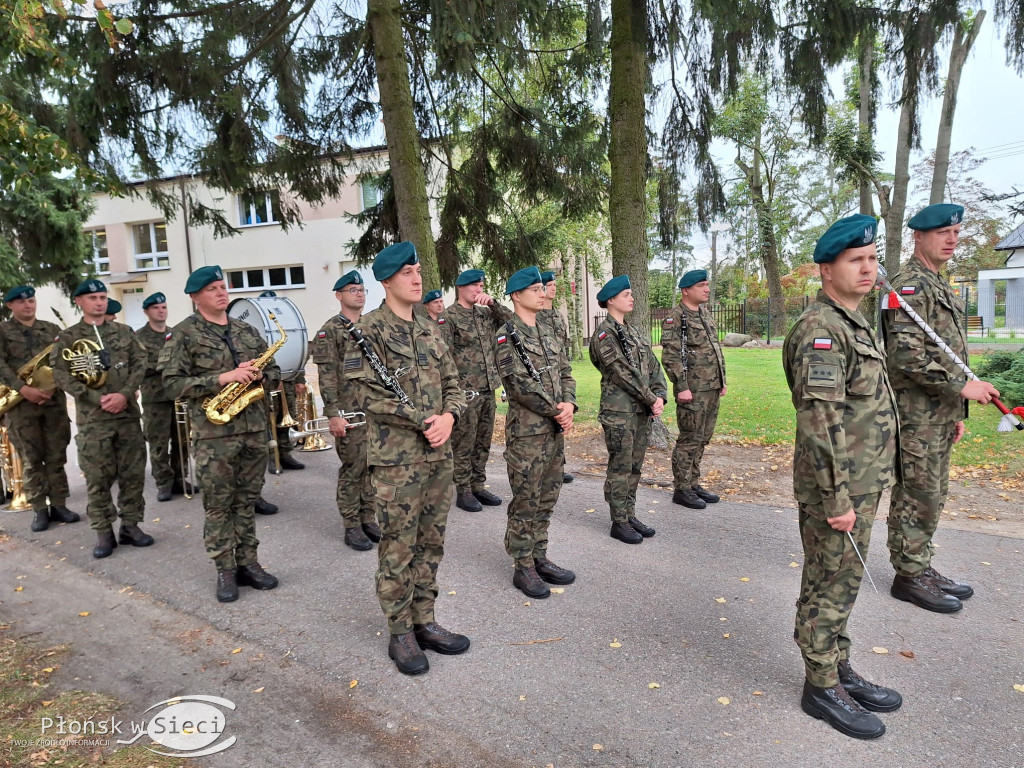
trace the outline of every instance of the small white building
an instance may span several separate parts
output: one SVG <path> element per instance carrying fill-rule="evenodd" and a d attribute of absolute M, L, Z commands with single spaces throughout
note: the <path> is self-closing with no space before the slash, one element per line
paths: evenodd
<path fill-rule="evenodd" d="M 995 251 L 1007 251 L 1007 257 L 1003 268 L 979 271 L 977 287 L 978 293 L 978 313 L 983 319 L 984 328 L 995 328 L 995 282 L 1006 281 L 1005 329 L 1024 329 L 1024 224 L 1021 224 L 995 247 Z"/>

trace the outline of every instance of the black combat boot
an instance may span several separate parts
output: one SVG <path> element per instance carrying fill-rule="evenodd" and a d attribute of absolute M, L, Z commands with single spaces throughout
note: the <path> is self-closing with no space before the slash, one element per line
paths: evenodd
<path fill-rule="evenodd" d="M 490 492 L 485 489 L 484 490 L 472 491 L 474 496 L 483 506 L 500 506 L 502 502 L 501 498 Z"/>
<path fill-rule="evenodd" d="M 291 452 L 281 454 L 280 462 L 282 469 L 293 470 L 300 470 L 305 469 L 305 465 L 292 457 Z"/>
<path fill-rule="evenodd" d="M 575 573 L 570 570 L 560 567 L 545 557 L 535 557 L 535 569 L 538 575 L 545 581 L 551 584 L 562 585 L 570 584 L 574 582 L 576 578 Z"/>
<path fill-rule="evenodd" d="M 408 675 L 415 675 L 424 673 L 429 670 L 429 662 L 417 642 L 414 631 L 402 634 L 391 636 L 388 649 L 388 655 L 395 663 L 398 670 L 402 673 Z"/>
<path fill-rule="evenodd" d="M 432 650 L 445 655 L 456 655 L 465 652 L 470 646 L 469 637 L 451 632 L 434 622 L 421 625 L 414 625 L 414 634 L 420 648 L 426 650 Z"/>
<path fill-rule="evenodd" d="M 109 557 L 117 546 L 117 542 L 112 530 L 99 532 L 97 542 L 92 553 L 94 558 L 99 559 Z"/>
<path fill-rule="evenodd" d="M 258 563 L 247 565 L 239 566 L 236 571 L 236 581 L 239 586 L 249 586 L 259 590 L 270 590 L 276 588 L 279 583 L 278 579 L 264 570 Z"/>
<path fill-rule="evenodd" d="M 703 509 L 707 506 L 706 502 L 697 495 L 692 489 L 675 489 L 672 499 L 673 503 L 679 504 L 692 509 Z"/>
<path fill-rule="evenodd" d="M 172 486 L 172 494 L 177 495 L 182 495 L 186 493 L 193 494 L 198 490 L 190 482 L 186 481 L 183 483 L 180 479 L 176 479 Z"/>
<path fill-rule="evenodd" d="M 68 524 L 80 521 L 81 517 L 78 513 L 72 511 L 63 505 L 51 505 L 49 508 L 49 515 L 51 521 Z"/>
<path fill-rule="evenodd" d="M 611 526 L 610 533 L 611 537 L 628 544 L 638 544 L 642 543 L 644 539 L 642 535 L 633 528 L 629 523 L 613 522 Z"/>
<path fill-rule="evenodd" d="M 157 497 L 157 502 L 163 502 L 170 501 L 173 496 L 173 485 L 158 486 Z"/>
<path fill-rule="evenodd" d="M 482 511 L 482 506 L 471 491 L 467 491 L 457 493 L 456 506 L 459 508 L 469 512 L 478 512 Z"/>
<path fill-rule="evenodd" d="M 571 473 L 565 472 L 563 474 L 563 483 L 566 484 L 574 482 L 574 477 Z"/>
<path fill-rule="evenodd" d="M 877 716 L 863 708 L 843 687 L 841 683 L 829 688 L 818 688 L 805 681 L 801 703 L 801 707 L 808 715 L 825 721 L 835 729 L 851 737 L 862 739 L 871 739 L 881 737 L 885 732 L 885 726 Z"/>
<path fill-rule="evenodd" d="M 372 542 L 377 543 L 381 540 L 381 530 L 378 524 L 374 521 L 369 521 L 371 522 L 362 523 L 361 527 L 363 532 Z"/>
<path fill-rule="evenodd" d="M 119 531 L 119 543 L 127 545 L 129 544 L 136 547 L 147 547 L 153 544 L 155 540 L 152 536 L 142 531 L 137 524 L 121 524 Z"/>
<path fill-rule="evenodd" d="M 934 568 L 929 567 L 922 573 L 922 577 L 944 592 L 961 600 L 965 600 L 974 595 L 974 589 L 966 583 L 955 581 L 938 573 Z"/>
<path fill-rule="evenodd" d="M 267 501 L 261 496 L 259 496 L 256 501 L 255 506 L 255 513 L 262 515 L 272 515 L 279 512 L 279 508 L 278 506 Z"/>
<path fill-rule="evenodd" d="M 31 532 L 41 532 L 47 530 L 50 524 L 50 517 L 49 510 L 46 506 L 40 509 L 33 509 L 34 517 L 30 526 Z"/>
<path fill-rule="evenodd" d="M 514 572 L 513 581 L 513 586 L 518 589 L 530 598 L 539 599 L 544 599 L 550 596 L 550 589 L 540 577 L 534 567 L 522 567 L 517 565 Z"/>
<path fill-rule="evenodd" d="M 695 495 L 707 503 L 717 503 L 720 499 L 719 495 L 715 494 L 704 489 L 699 484 L 692 487 L 691 490 Z"/>
<path fill-rule="evenodd" d="M 839 680 L 844 689 L 859 703 L 866 709 L 877 712 L 888 712 L 898 710 L 902 704 L 902 696 L 894 690 L 877 685 L 866 680 L 853 670 L 849 660 L 839 662 L 838 667 Z"/>
<path fill-rule="evenodd" d="M 896 574 L 890 590 L 891 595 L 897 599 L 909 602 L 931 611 L 941 613 L 952 613 L 961 610 L 963 605 L 960 599 L 942 590 L 923 575 L 915 577 L 909 577 Z"/>
<path fill-rule="evenodd" d="M 372 549 L 373 543 L 367 536 L 362 528 L 354 528 L 346 528 L 344 539 L 346 545 L 357 551 L 366 551 Z"/>
<path fill-rule="evenodd" d="M 219 602 L 223 603 L 236 601 L 239 597 L 239 592 L 235 569 L 218 571 L 216 590 L 216 597 Z"/>
<path fill-rule="evenodd" d="M 641 534 L 645 538 L 649 538 L 654 536 L 656 532 L 653 528 L 644 524 L 634 517 L 630 517 L 628 520 L 629 524 L 636 532 Z"/>

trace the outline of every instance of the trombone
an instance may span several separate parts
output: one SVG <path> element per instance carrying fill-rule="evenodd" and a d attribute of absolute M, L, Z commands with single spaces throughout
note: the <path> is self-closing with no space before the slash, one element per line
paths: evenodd
<path fill-rule="evenodd" d="M 192 499 L 194 490 L 197 486 L 195 464 L 191 452 L 191 443 L 193 428 L 187 401 L 181 400 L 174 400 L 174 407 L 175 423 L 178 440 L 178 453 L 180 465 L 180 478 L 182 482 L 183 492 L 186 499 Z"/>

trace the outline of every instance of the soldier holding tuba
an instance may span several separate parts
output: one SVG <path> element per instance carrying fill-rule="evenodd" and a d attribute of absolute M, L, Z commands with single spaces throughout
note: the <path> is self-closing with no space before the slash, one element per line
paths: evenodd
<path fill-rule="evenodd" d="M 144 518 L 145 444 L 140 425 L 140 411 L 136 395 L 145 371 L 145 351 L 129 326 L 106 320 L 107 286 L 96 278 L 82 282 L 74 291 L 73 298 L 83 315 L 79 322 L 61 331 L 55 341 L 50 360 L 56 385 L 76 399 L 77 446 L 80 466 L 85 476 L 88 496 L 87 514 L 98 537 L 92 556 L 99 558 L 109 557 L 118 543 L 142 548 L 153 544 L 153 537 L 143 532 L 138 525 Z M 119 487 L 118 504 L 114 506 L 111 489 L 115 480 Z M 113 523 L 119 516 L 121 520 L 118 538 L 114 538 Z"/>
<path fill-rule="evenodd" d="M 172 398 L 189 401 L 195 437 L 194 448 L 198 485 L 202 493 L 205 512 L 204 538 L 207 552 L 217 568 L 216 597 L 221 603 L 238 600 L 240 585 L 268 591 L 278 585 L 277 578 L 267 573 L 259 564 L 254 509 L 263 486 L 268 455 L 266 438 L 267 408 L 262 381 L 267 377 L 273 385 L 279 377 L 279 370 L 271 355 L 284 341 L 284 335 L 271 349 L 252 325 L 227 317 L 228 291 L 221 268 L 207 265 L 192 272 L 183 291 L 189 295 L 198 310 L 172 329 L 162 358 L 164 388 Z"/>
<path fill-rule="evenodd" d="M 64 506 L 70 490 L 64 467 L 71 434 L 65 394 L 55 388 L 49 362 L 50 349 L 60 329 L 53 323 L 37 319 L 35 290 L 32 286 L 22 285 L 11 289 L 2 297 L 13 318 L 0 324 L 0 412 L 5 413 L 10 436 L 23 463 L 24 493 L 34 512 L 31 530 L 37 533 L 46 530 L 51 522 L 74 523 L 81 517 Z"/>

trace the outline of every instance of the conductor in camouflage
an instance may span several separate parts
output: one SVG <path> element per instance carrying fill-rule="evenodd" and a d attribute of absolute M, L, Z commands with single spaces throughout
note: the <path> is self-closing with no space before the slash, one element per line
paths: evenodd
<path fill-rule="evenodd" d="M 793 464 L 794 494 L 799 506 L 799 521 L 804 557 L 794 636 L 803 657 L 806 677 L 801 705 L 805 712 L 858 739 L 882 736 L 886 728 L 873 711 L 894 711 L 903 703 L 898 693 L 868 682 L 854 671 L 849 661 L 851 642 L 846 626 L 861 584 L 864 570 L 857 552 L 866 559 L 872 526 L 881 492 L 891 485 L 899 432 L 894 395 L 886 373 L 884 354 L 867 321 L 859 311 L 860 302 L 874 287 L 877 276 L 874 217 L 857 215 L 836 221 L 817 243 L 813 256 L 820 269 L 823 288 L 793 326 L 784 342 L 783 362 L 796 413 L 796 435 Z"/>
<path fill-rule="evenodd" d="M 625 320 L 625 315 L 633 310 L 634 301 L 628 276 L 622 275 L 609 281 L 597 295 L 598 304 L 609 312 L 595 330 L 589 345 L 591 361 L 601 374 L 601 392 L 599 421 L 603 427 L 609 460 L 604 487 L 604 497 L 610 509 L 612 523 L 610 535 L 624 543 L 638 544 L 655 533 L 654 529 L 638 520 L 635 513 L 636 493 L 641 476 L 652 420 L 663 412 L 668 390 L 660 365 L 646 336 Z"/>

